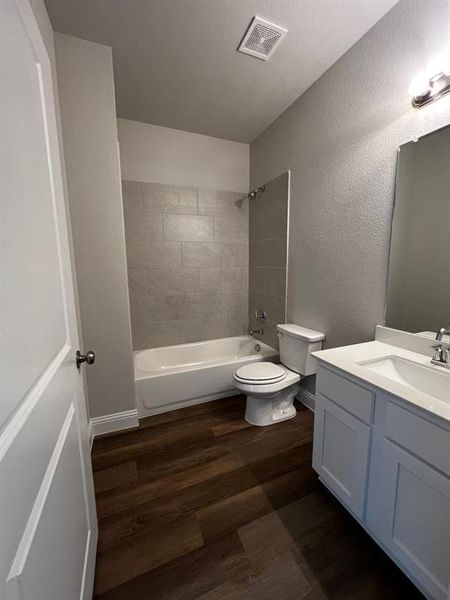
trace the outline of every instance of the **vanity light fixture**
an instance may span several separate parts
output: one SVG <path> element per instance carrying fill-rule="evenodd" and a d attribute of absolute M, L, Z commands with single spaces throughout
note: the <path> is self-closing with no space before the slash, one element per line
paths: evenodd
<path fill-rule="evenodd" d="M 412 106 L 415 108 L 420 108 L 437 100 L 450 92 L 450 60 L 448 60 L 447 52 L 433 61 L 426 71 L 429 73 L 435 73 L 432 76 L 422 73 L 415 78 L 411 84 L 409 91 L 412 97 Z"/>

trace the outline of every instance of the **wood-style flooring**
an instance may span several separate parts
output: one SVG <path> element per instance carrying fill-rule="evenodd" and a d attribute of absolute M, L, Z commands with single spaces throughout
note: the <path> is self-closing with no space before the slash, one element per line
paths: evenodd
<path fill-rule="evenodd" d="M 234 397 L 144 419 L 139 428 L 96 440 L 92 449 L 99 527 L 95 598 L 99 600 L 247 600 L 400 599 L 424 598 L 345 510 L 319 482 L 311 466 L 313 414 L 300 405 L 295 419 L 269 427 L 252 427 L 243 420 L 245 397 Z"/>

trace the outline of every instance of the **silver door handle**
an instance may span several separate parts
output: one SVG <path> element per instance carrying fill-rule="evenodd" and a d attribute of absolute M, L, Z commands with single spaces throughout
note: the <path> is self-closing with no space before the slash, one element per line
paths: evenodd
<path fill-rule="evenodd" d="M 80 369 L 81 365 L 86 362 L 89 366 L 95 363 L 95 354 L 93 351 L 89 351 L 85 354 L 81 354 L 79 350 L 76 353 L 76 364 L 78 369 Z"/>

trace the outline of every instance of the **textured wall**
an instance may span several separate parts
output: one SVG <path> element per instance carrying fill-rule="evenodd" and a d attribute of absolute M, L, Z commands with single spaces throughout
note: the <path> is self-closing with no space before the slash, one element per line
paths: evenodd
<path fill-rule="evenodd" d="M 244 334 L 247 329 L 248 289 L 248 199 L 240 193 L 228 192 L 123 180 L 123 190 L 133 343 L 135 349 L 149 348 Z"/>
<path fill-rule="evenodd" d="M 249 240 L 250 244 L 249 261 L 249 319 L 250 327 L 254 329 L 263 328 L 265 334 L 259 338 L 273 347 L 278 348 L 278 339 L 276 325 L 286 321 L 286 264 L 289 176 L 288 172 L 265 184 L 265 190 L 249 201 Z M 261 324 L 255 317 L 255 311 L 261 307 L 267 314 L 267 320 Z"/>
<path fill-rule="evenodd" d="M 448 1 L 402 0 L 251 145 L 251 188 L 285 171 L 291 169 L 290 245 L 289 252 L 288 320 L 325 332 L 327 347 L 373 339 L 374 324 L 383 322 L 383 317 L 397 147 L 417 135 L 422 135 L 449 122 L 450 96 L 419 111 L 411 109 L 408 88 L 412 79 L 448 43 L 449 13 Z"/>

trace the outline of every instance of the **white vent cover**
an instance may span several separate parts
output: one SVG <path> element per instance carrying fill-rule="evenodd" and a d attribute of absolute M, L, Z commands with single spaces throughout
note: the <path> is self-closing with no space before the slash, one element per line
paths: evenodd
<path fill-rule="evenodd" d="M 288 30 L 259 17 L 255 16 L 252 21 L 238 49 L 239 51 L 263 60 L 268 60 L 280 43 Z"/>

